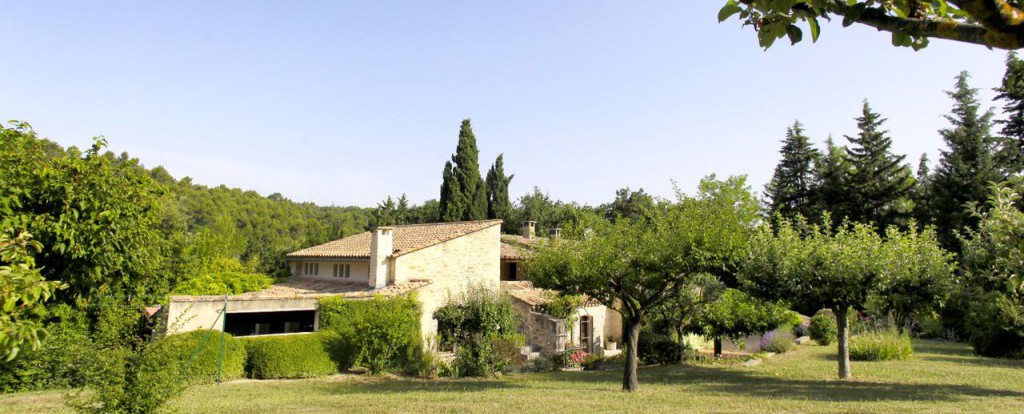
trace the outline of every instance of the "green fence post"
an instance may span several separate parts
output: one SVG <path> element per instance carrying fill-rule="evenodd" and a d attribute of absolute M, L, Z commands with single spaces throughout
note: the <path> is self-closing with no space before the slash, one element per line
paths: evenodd
<path fill-rule="evenodd" d="M 226 327 L 226 308 L 228 299 L 228 295 L 225 293 L 224 302 L 221 315 L 222 317 L 222 325 L 220 343 L 220 347 L 218 361 L 218 368 L 217 383 L 220 384 L 222 380 L 222 371 L 224 352 L 224 339 Z"/>

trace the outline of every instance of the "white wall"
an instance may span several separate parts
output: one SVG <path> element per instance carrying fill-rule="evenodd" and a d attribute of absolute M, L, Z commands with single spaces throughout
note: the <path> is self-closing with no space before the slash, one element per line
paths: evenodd
<path fill-rule="evenodd" d="M 368 283 L 369 277 L 369 261 L 342 261 L 312 260 L 310 261 L 294 261 L 290 262 L 291 272 L 292 276 L 298 276 L 330 280 L 348 281 L 362 283 Z M 337 277 L 333 277 L 333 266 L 336 264 L 346 264 L 351 265 L 350 278 Z M 306 263 L 315 263 L 319 264 L 319 271 L 318 275 L 307 275 L 302 272 Z"/>

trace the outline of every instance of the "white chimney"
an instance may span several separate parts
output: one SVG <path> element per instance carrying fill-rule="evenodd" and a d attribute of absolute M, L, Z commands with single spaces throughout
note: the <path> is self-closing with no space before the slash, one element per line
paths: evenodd
<path fill-rule="evenodd" d="M 390 261 L 393 250 L 393 241 L 394 227 L 378 227 L 373 231 L 371 240 L 370 253 L 369 286 L 374 289 L 380 289 L 386 286 L 390 268 Z"/>
<path fill-rule="evenodd" d="M 536 223 L 535 221 L 525 221 L 522 227 L 521 234 L 523 238 L 529 239 L 533 239 L 535 235 L 535 231 Z"/>

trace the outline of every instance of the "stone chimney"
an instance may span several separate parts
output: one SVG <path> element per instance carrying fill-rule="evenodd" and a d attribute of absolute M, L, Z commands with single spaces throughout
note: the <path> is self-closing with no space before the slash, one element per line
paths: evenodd
<path fill-rule="evenodd" d="M 536 221 L 525 221 L 522 227 L 522 237 L 526 239 L 532 239 L 535 237 L 535 233 Z"/>
<path fill-rule="evenodd" d="M 372 234 L 370 250 L 369 277 L 369 286 L 373 289 L 379 289 L 383 288 L 387 285 L 387 281 L 390 270 L 390 262 L 393 251 L 393 243 L 394 227 L 377 227 Z"/>
<path fill-rule="evenodd" d="M 549 238 L 555 241 L 559 241 L 561 237 L 561 229 L 559 228 L 553 228 L 549 230 Z"/>

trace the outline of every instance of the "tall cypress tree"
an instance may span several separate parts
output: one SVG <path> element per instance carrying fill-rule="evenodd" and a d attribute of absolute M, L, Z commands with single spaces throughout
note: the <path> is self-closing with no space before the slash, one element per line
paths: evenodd
<path fill-rule="evenodd" d="M 777 212 L 783 217 L 792 220 L 798 215 L 813 221 L 818 210 L 816 205 L 817 177 L 815 169 L 821 158 L 821 153 L 810 144 L 809 138 L 805 136 L 800 121 L 795 121 L 792 127 L 787 128 L 786 135 L 780 153 L 782 157 L 775 169 L 773 177 L 766 187 L 765 194 L 769 201 L 769 207 L 773 213 Z"/>
<path fill-rule="evenodd" d="M 846 136 L 851 145 L 847 147 L 846 153 L 850 168 L 846 187 L 849 204 L 848 219 L 860 222 L 874 222 L 881 232 L 891 224 L 904 224 L 912 211 L 912 203 L 909 196 L 915 184 L 915 180 L 908 165 L 904 164 L 905 155 L 896 155 L 891 152 L 892 141 L 881 127 L 886 120 L 871 110 L 870 105 L 865 100 L 862 111 L 862 116 L 857 118 L 859 133 L 855 136 Z"/>
<path fill-rule="evenodd" d="M 480 175 L 479 156 L 475 138 L 469 119 L 464 119 L 461 126 L 458 145 L 455 153 L 450 161 L 446 163 L 442 182 L 440 202 L 440 220 L 447 222 L 465 220 L 478 220 L 487 218 L 488 211 L 487 192 L 486 185 Z"/>
<path fill-rule="evenodd" d="M 488 206 L 488 218 L 493 219 L 501 219 L 507 222 L 511 221 L 512 207 L 509 197 L 508 187 L 515 174 L 506 177 L 503 167 L 503 154 L 499 154 L 495 162 L 488 171 L 486 178 Z M 506 231 L 514 231 L 514 229 L 506 228 Z"/>
<path fill-rule="evenodd" d="M 989 183 L 1003 180 L 995 159 L 997 141 L 991 134 L 993 113 L 990 109 L 982 113 L 977 98 L 977 90 L 968 85 L 969 74 L 965 70 L 957 76 L 953 91 L 946 92 L 954 101 L 952 113 L 945 117 L 952 126 L 939 131 L 948 148 L 941 151 L 941 158 L 931 179 L 932 210 L 938 227 L 940 240 L 947 249 L 960 251 L 956 235 L 966 227 L 975 227 L 977 222 L 970 209 L 971 205 L 983 205 L 989 194 Z"/>
<path fill-rule="evenodd" d="M 1003 112 L 1006 119 L 995 122 L 1002 125 L 999 151 L 997 161 L 1004 175 L 1015 175 L 1024 171 L 1024 61 L 1018 58 L 1015 52 L 1010 52 L 1007 57 L 1005 73 L 1000 87 L 994 89 L 997 93 L 996 99 L 1004 101 Z"/>

